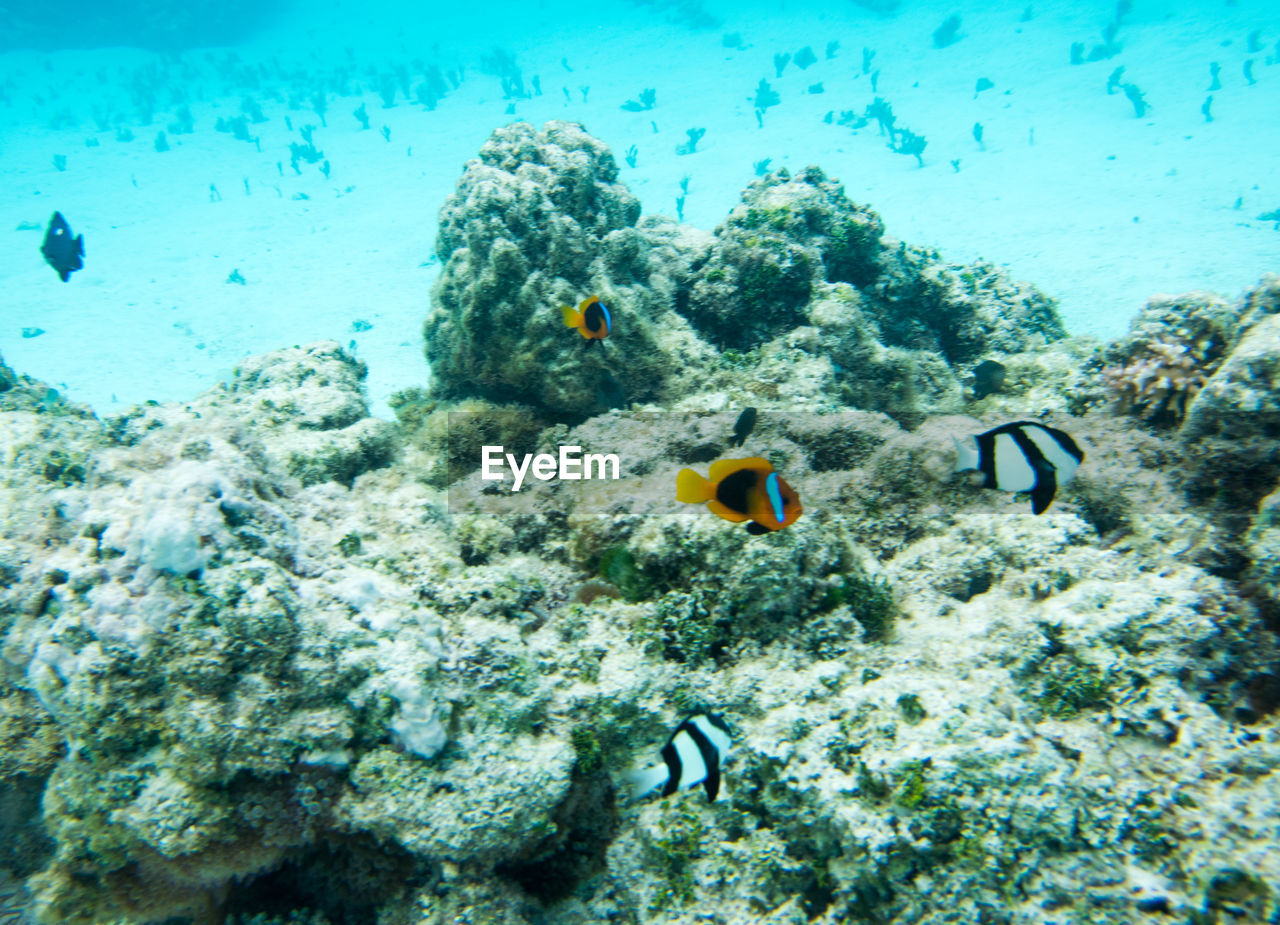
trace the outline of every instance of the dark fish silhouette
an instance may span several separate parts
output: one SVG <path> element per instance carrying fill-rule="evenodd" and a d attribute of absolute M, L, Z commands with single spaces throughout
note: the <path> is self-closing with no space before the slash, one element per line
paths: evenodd
<path fill-rule="evenodd" d="M 974 394 L 975 400 L 979 400 L 988 395 L 1002 392 L 1005 384 L 1006 368 L 998 362 L 993 360 L 986 360 L 977 365 L 973 371 L 974 379 Z"/>
<path fill-rule="evenodd" d="M 82 234 L 73 237 L 71 228 L 61 213 L 55 211 L 51 219 L 40 251 L 45 259 L 55 270 L 63 282 L 69 281 L 70 274 L 83 268 L 84 243 Z"/>
<path fill-rule="evenodd" d="M 730 445 L 741 447 L 752 431 L 756 423 L 757 411 L 754 407 L 747 407 L 740 415 L 735 424 L 732 436 L 729 441 Z"/>

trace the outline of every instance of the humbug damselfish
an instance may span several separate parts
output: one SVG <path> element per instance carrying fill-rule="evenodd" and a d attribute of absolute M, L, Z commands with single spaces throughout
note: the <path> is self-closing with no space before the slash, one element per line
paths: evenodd
<path fill-rule="evenodd" d="M 956 472 L 977 469 L 984 475 L 983 487 L 1015 492 L 1030 492 L 1033 513 L 1039 515 L 1049 507 L 1059 487 L 1069 481 L 1084 458 L 1084 453 L 1070 435 L 1060 430 L 1034 422 L 1018 420 L 962 440 L 954 438 L 958 456 Z"/>
<path fill-rule="evenodd" d="M 630 778 L 632 799 L 638 799 L 661 787 L 662 796 L 668 796 L 683 788 L 703 785 L 709 802 L 715 800 L 720 790 L 722 764 L 729 756 L 731 744 L 730 731 L 722 718 L 716 714 L 700 713 L 689 716 L 679 724 L 661 751 L 662 763 L 633 773 Z"/>

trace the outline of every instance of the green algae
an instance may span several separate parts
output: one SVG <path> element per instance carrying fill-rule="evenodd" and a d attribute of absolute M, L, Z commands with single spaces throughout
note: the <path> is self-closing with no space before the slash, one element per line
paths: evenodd
<path fill-rule="evenodd" d="M 913 726 L 926 719 L 927 713 L 918 696 L 913 693 L 902 693 L 897 699 L 897 705 L 905 721 Z"/>
<path fill-rule="evenodd" d="M 637 563 L 634 554 L 625 546 L 615 546 L 607 549 L 600 555 L 595 571 L 602 578 L 617 587 L 627 601 L 634 603 L 648 599 L 654 588 L 654 581 L 646 576 Z"/>
<path fill-rule="evenodd" d="M 596 729 L 589 725 L 578 725 L 571 730 L 570 738 L 575 757 L 574 774 L 578 776 L 588 776 L 596 774 L 604 768 L 605 753 Z"/>
<path fill-rule="evenodd" d="M 726 630 L 715 620 L 710 607 L 701 594 L 680 592 L 667 592 L 637 625 L 637 635 L 647 649 L 653 650 L 670 660 L 688 664 L 697 664 L 713 657 L 726 643 Z"/>
<path fill-rule="evenodd" d="M 672 801 L 664 810 L 661 828 L 663 834 L 652 842 L 652 858 L 661 884 L 651 903 L 651 911 L 655 912 L 666 907 L 673 902 L 684 905 L 692 901 L 695 895 L 692 862 L 701 856 L 705 827 L 697 811 L 684 801 Z"/>
<path fill-rule="evenodd" d="M 871 772 L 865 762 L 859 758 L 856 762 L 856 774 L 859 794 L 875 802 L 881 802 L 888 798 L 892 791 L 892 786 L 884 777 Z"/>
<path fill-rule="evenodd" d="M 872 577 L 859 569 L 839 575 L 838 582 L 830 583 L 819 604 L 819 611 L 828 611 L 847 604 L 863 629 L 864 640 L 870 642 L 884 642 L 890 635 L 898 610 L 892 586 L 886 579 L 878 576 Z"/>
<path fill-rule="evenodd" d="M 932 764 L 931 758 L 907 761 L 896 771 L 899 789 L 894 801 L 905 809 L 917 809 L 925 802 L 927 794 L 925 783 L 926 773 Z"/>
<path fill-rule="evenodd" d="M 1073 718 L 1083 713 L 1107 708 L 1113 701 L 1114 680 L 1110 672 L 1105 672 L 1073 655 L 1054 658 L 1041 667 L 1041 684 L 1038 692 L 1033 694 L 1032 700 L 1051 717 L 1062 719 Z"/>
<path fill-rule="evenodd" d="M 77 452 L 68 452 L 61 449 L 54 449 L 45 456 L 42 473 L 45 480 L 66 487 L 84 482 L 89 462 L 87 453 Z"/>

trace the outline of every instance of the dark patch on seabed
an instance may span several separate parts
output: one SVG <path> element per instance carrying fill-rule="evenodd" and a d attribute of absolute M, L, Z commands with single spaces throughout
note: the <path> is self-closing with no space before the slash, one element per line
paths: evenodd
<path fill-rule="evenodd" d="M 285 919 L 297 914 L 318 913 L 326 925 L 379 925 L 379 914 L 438 876 L 438 869 L 394 844 L 382 842 L 368 836 L 341 837 L 335 835 L 285 861 L 279 868 L 233 885 L 221 909 L 228 922 L 242 921 L 250 916 L 278 916 Z"/>

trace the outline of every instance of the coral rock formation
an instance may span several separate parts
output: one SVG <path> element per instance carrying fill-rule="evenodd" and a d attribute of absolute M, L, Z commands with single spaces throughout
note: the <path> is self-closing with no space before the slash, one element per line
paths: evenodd
<path fill-rule="evenodd" d="M 446 398 L 476 396 L 502 401 L 520 401 L 560 415 L 583 416 L 626 403 L 670 398 L 677 372 L 707 365 L 711 355 L 673 310 L 674 284 L 647 255 L 649 246 L 637 224 L 640 203 L 617 179 L 617 167 L 607 147 L 572 123 L 550 122 L 540 132 L 525 122 L 500 128 L 467 166 L 456 191 L 442 207 L 437 253 L 443 265 L 424 333 L 437 393 Z M 588 350 L 582 339 L 562 325 L 560 305 L 576 305 L 589 295 L 599 295 L 614 317 L 614 332 L 603 346 Z"/>
<path fill-rule="evenodd" d="M 445 264 L 427 330 L 435 390 L 400 394 L 397 425 L 368 418 L 360 364 L 330 341 L 244 361 L 230 380 L 185 404 L 144 405 L 104 422 L 0 364 L 0 913 L 4 920 L 78 925 L 501 922 L 505 925 L 693 922 L 1135 923 L 1152 914 L 1195 923 L 1280 919 L 1280 653 L 1275 640 L 1280 512 L 1275 421 L 1280 289 L 1271 277 L 1235 306 L 1203 295 L 1153 303 L 1133 333 L 1082 369 L 1086 347 L 1064 343 L 1051 301 L 982 264 L 962 268 L 884 237 L 877 219 L 816 170 L 764 178 L 716 236 L 639 215 L 606 149 L 575 125 L 503 127 L 467 169 L 444 213 L 439 253 Z M 1030 404 L 1086 448 L 1086 461 L 1044 514 L 955 474 L 952 438 L 984 431 Z M 677 471 L 723 457 L 738 411 L 760 405 L 745 453 L 765 455 L 802 496 L 802 519 L 763 537 L 674 497 Z M 675 722 L 697 709 L 722 713 L 734 734 L 718 802 L 693 789 L 635 802 L 625 796 L 628 770 L 656 762 Z M 620 456 L 620 478 L 532 478 L 518 494 L 481 476 L 479 448 L 494 440 L 521 454 L 572 446 Z M 1152 344 L 1179 345 L 1164 361 L 1193 356 L 1200 387 L 1176 432 L 1149 417 L 1184 410 L 1168 390 L 1118 416 L 1095 398 L 1132 364 L 1160 359 Z M 729 347 L 710 284 L 741 305 L 749 249 L 770 249 L 782 311 L 762 315 L 749 349 Z M 557 306 L 596 292 L 617 311 L 616 335 L 590 349 L 561 324 Z M 994 352 L 1007 371 L 1004 393 L 968 403 L 959 381 L 974 362 Z"/>
<path fill-rule="evenodd" d="M 425 327 L 426 352 L 435 375 L 432 392 L 439 398 L 518 402 L 563 421 L 644 402 L 714 407 L 711 396 L 748 367 L 782 399 L 806 407 L 858 406 L 907 413 L 959 409 L 962 389 L 950 366 L 1041 346 L 1065 335 L 1052 300 L 985 263 L 963 266 L 945 263 L 937 253 L 887 238 L 878 214 L 848 201 L 841 186 L 813 166 L 793 177 L 783 169 L 755 181 L 713 236 L 657 218 L 640 219 L 636 199 L 621 184 L 609 149 L 574 123 L 550 122 L 540 131 L 522 122 L 498 129 L 467 168 L 442 210 L 437 253 L 444 265 Z M 561 325 L 558 307 L 598 294 L 614 316 L 614 332 L 601 347 L 588 348 Z"/>

